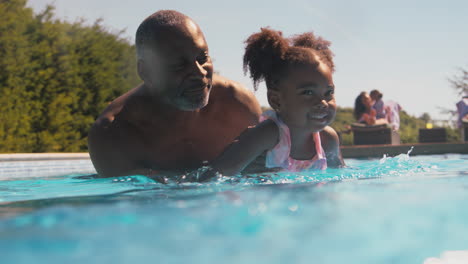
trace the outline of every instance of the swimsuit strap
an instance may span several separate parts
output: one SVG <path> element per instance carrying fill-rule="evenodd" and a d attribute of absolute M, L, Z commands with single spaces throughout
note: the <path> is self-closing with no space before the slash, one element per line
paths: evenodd
<path fill-rule="evenodd" d="M 325 152 L 322 147 L 321 142 L 320 133 L 318 132 L 317 132 L 313 133 L 313 134 L 315 145 L 315 147 L 318 159 L 321 159 L 326 158 Z"/>
<path fill-rule="evenodd" d="M 264 112 L 260 118 L 260 122 L 269 119 L 275 122 L 279 130 L 279 141 L 274 148 L 267 152 L 265 166 L 268 168 L 277 168 L 279 167 L 289 171 L 299 171 L 311 168 L 325 170 L 327 166 L 325 153 L 321 145 L 320 133 L 318 132 L 312 133 L 315 145 L 316 154 L 311 160 L 296 160 L 290 157 L 291 146 L 290 133 L 289 129 L 285 123 L 280 119 L 275 111 L 270 110 Z"/>
<path fill-rule="evenodd" d="M 289 129 L 285 123 L 279 118 L 276 112 L 272 110 L 268 110 L 263 113 L 260 118 L 260 122 L 264 121 L 268 119 L 272 120 L 277 125 L 279 132 L 279 140 L 277 144 L 276 144 L 274 148 L 267 152 L 266 159 L 266 168 L 275 168 L 279 167 L 287 169 L 289 165 L 288 160 L 290 153 L 291 144 L 290 137 L 290 133 Z"/>

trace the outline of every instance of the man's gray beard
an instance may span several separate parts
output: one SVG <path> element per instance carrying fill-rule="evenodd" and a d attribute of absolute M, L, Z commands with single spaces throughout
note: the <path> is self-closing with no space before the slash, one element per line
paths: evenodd
<path fill-rule="evenodd" d="M 205 97 L 198 101 L 194 102 L 183 97 L 178 97 L 175 101 L 175 106 L 179 109 L 183 111 L 193 111 L 201 109 L 207 105 L 209 100 L 209 95 L 208 93 Z"/>

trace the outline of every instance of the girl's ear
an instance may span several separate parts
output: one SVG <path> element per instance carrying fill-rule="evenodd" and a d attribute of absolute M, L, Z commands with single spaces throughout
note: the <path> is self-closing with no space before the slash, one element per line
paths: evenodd
<path fill-rule="evenodd" d="M 281 104 L 280 96 L 279 91 L 275 90 L 268 89 L 267 92 L 267 98 L 270 105 L 276 112 L 280 112 Z"/>

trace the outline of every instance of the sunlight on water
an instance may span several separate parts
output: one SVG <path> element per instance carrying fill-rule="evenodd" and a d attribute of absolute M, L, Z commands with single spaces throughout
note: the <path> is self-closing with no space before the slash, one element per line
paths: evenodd
<path fill-rule="evenodd" d="M 432 257 L 425 260 L 423 264 L 464 264 L 468 263 L 468 250 L 464 251 L 447 251 L 442 254 L 441 258 Z"/>

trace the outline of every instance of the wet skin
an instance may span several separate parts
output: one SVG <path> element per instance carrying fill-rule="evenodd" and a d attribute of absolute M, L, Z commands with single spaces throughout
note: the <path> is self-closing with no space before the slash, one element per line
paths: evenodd
<path fill-rule="evenodd" d="M 134 88 L 111 103 L 98 118 L 89 133 L 89 150 L 91 158 L 100 177 L 107 177 L 138 174 L 152 176 L 167 170 L 177 174 L 181 172 L 201 166 L 203 161 L 210 161 L 217 156 L 246 128 L 257 123 L 260 112 L 260 107 L 253 94 L 237 83 L 213 74 L 213 66 L 208 53 L 208 48 L 202 32 L 190 19 L 184 26 L 166 29 L 160 33 L 164 41 L 158 42 L 154 49 L 145 50 L 145 58 L 138 61 L 138 71 L 144 83 Z"/>

